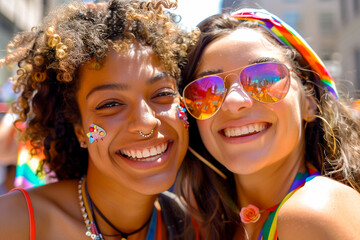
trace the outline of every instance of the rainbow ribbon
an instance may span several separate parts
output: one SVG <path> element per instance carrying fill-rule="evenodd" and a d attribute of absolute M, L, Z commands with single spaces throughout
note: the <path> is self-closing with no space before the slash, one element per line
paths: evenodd
<path fill-rule="evenodd" d="M 255 21 L 261 26 L 268 30 L 278 41 L 285 45 L 295 48 L 303 57 L 308 63 L 312 70 L 316 72 L 319 76 L 321 82 L 336 99 L 338 99 L 338 95 L 335 84 L 334 80 L 329 73 L 326 68 L 323 62 L 305 40 L 293 28 L 276 16 L 263 9 L 258 9 L 244 8 L 232 14 L 232 17 L 241 20 Z"/>
<path fill-rule="evenodd" d="M 292 195 L 309 181 L 320 174 L 320 172 L 310 166 L 309 166 L 308 170 L 304 173 L 297 173 L 297 174 L 290 188 L 289 192 L 281 202 L 270 209 L 268 209 L 270 212 L 268 218 L 264 224 L 261 232 L 258 238 L 258 240 L 276 240 L 277 238 L 277 216 L 279 212 L 279 211 L 283 205 Z"/>

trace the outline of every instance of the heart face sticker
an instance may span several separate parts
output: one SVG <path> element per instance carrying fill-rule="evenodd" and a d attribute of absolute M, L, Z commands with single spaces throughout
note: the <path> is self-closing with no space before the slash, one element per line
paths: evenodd
<path fill-rule="evenodd" d="M 89 128 L 89 132 L 87 134 L 88 139 L 89 137 L 89 142 L 92 143 L 95 141 L 97 142 L 99 139 L 103 140 L 103 139 L 106 135 L 106 134 L 105 130 L 97 125 L 93 124 L 91 124 Z"/>

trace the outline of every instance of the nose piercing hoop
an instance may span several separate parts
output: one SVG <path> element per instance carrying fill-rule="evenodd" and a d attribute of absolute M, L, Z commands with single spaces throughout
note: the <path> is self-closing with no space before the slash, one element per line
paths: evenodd
<path fill-rule="evenodd" d="M 141 131 L 138 131 L 141 136 L 145 138 L 149 138 L 154 132 L 154 131 L 158 124 L 158 120 L 156 118 L 156 123 L 155 127 L 151 130 L 151 132 L 147 134 L 145 134 Z"/>

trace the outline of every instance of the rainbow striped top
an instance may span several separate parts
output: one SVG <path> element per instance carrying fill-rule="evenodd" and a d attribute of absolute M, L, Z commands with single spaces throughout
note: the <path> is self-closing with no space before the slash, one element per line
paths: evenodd
<path fill-rule="evenodd" d="M 282 201 L 278 204 L 266 210 L 270 211 L 268 218 L 264 224 L 262 229 L 259 235 L 258 240 L 276 240 L 277 238 L 277 216 L 279 212 L 280 209 L 287 200 L 298 190 L 305 185 L 305 183 L 311 180 L 315 177 L 321 174 L 316 169 L 310 168 L 304 173 L 297 173 L 297 174 L 290 188 L 289 192 Z"/>

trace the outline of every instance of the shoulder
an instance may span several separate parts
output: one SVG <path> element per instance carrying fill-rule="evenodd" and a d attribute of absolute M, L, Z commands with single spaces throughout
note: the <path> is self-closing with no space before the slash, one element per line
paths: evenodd
<path fill-rule="evenodd" d="M 53 222 L 57 219 L 60 227 L 62 222 L 66 218 L 70 223 L 72 218 L 77 220 L 81 216 L 78 204 L 78 199 L 75 193 L 77 192 L 76 185 L 73 181 L 64 181 L 26 190 L 29 196 L 28 200 L 31 204 L 33 209 L 35 221 L 35 227 L 37 235 L 37 239 L 42 239 L 40 232 L 44 233 L 44 229 L 54 230 Z M 8 235 L 8 239 L 28 239 L 30 229 L 29 212 L 26 200 L 23 193 L 19 191 L 14 191 L 0 197 L 0 231 L 4 237 Z"/>
<path fill-rule="evenodd" d="M 14 192 L 3 195 L 0 198 L 0 231 L 4 237 L 7 237 L 7 239 L 24 239 L 29 238 L 29 222 L 28 211 L 24 196 L 20 191 L 14 191 Z"/>
<path fill-rule="evenodd" d="M 309 182 L 302 188 L 297 191 L 283 206 L 279 211 L 278 220 L 278 234 L 280 239 L 355 239 L 355 236 L 360 236 L 360 194 L 353 189 L 343 184 L 326 177 L 319 176 Z"/>

